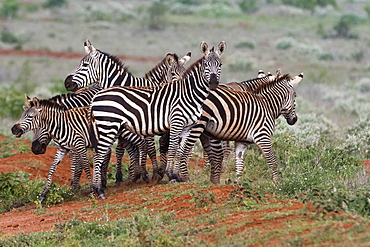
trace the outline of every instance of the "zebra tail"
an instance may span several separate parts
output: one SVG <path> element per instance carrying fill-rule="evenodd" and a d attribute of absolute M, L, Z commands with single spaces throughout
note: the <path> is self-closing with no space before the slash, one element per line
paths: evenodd
<path fill-rule="evenodd" d="M 90 117 L 89 126 L 88 130 L 91 143 L 93 148 L 95 149 L 97 148 L 98 140 L 98 133 L 97 131 L 95 119 L 92 113 L 89 114 L 91 114 Z"/>

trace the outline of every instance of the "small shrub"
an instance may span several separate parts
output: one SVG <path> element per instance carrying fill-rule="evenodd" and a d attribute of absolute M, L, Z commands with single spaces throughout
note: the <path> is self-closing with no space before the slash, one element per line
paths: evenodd
<path fill-rule="evenodd" d="M 10 209 L 20 207 L 38 200 L 38 197 L 42 190 L 45 184 L 45 181 L 37 180 L 29 180 L 29 174 L 22 171 L 13 172 L 5 173 L 0 174 L 0 213 L 10 210 Z M 53 182 L 51 188 L 48 194 L 46 201 L 42 203 L 48 205 L 52 205 L 60 203 L 72 199 L 74 193 L 69 189 L 61 187 L 57 187 Z"/>
<path fill-rule="evenodd" d="M 2 102 L 2 106 L 0 109 L 0 117 L 3 118 L 11 118 L 15 119 L 20 117 L 24 111 L 22 107 L 24 104 L 24 92 L 21 91 L 15 88 L 14 85 L 13 85 L 6 87 L 6 90 L 2 90 L 0 93 L 0 101 Z"/>
<path fill-rule="evenodd" d="M 251 40 L 242 40 L 238 42 L 237 43 L 235 46 L 237 48 L 246 48 L 255 49 L 256 45 L 256 42 Z"/>
<path fill-rule="evenodd" d="M 0 18 L 18 17 L 17 16 L 19 10 L 20 4 L 18 0 L 4 0 L 1 6 L 0 11 Z"/>
<path fill-rule="evenodd" d="M 254 63 L 251 61 L 243 60 L 240 58 L 237 59 L 233 61 L 229 62 L 228 67 L 229 65 L 230 70 L 235 72 L 238 71 L 242 71 L 244 72 L 251 71 L 253 68 Z"/>
<path fill-rule="evenodd" d="M 293 6 L 298 8 L 307 9 L 312 11 L 314 10 L 316 6 L 324 7 L 328 5 L 337 6 L 336 1 L 337 0 L 319 0 L 321 1 L 313 0 L 282 0 L 283 5 L 284 4 Z"/>
<path fill-rule="evenodd" d="M 364 8 L 364 10 L 367 14 L 368 18 L 370 18 L 370 5 L 366 5 Z"/>
<path fill-rule="evenodd" d="M 243 12 L 246 13 L 252 13 L 258 10 L 257 4 L 257 0 L 240 0 L 242 1 L 238 1 L 238 5 Z"/>
<path fill-rule="evenodd" d="M 197 13 L 197 15 L 204 17 L 213 18 L 217 18 L 234 16 L 242 14 L 240 9 L 232 6 L 226 2 L 222 2 L 224 3 L 216 3 L 209 5 L 203 5 Z"/>
<path fill-rule="evenodd" d="M 68 1 L 66 0 L 46 0 L 45 4 L 44 2 L 44 7 L 47 8 L 52 8 L 63 7 L 68 5 Z"/>
<path fill-rule="evenodd" d="M 334 56 L 330 53 L 322 53 L 318 55 L 318 59 L 320 60 L 327 61 L 332 61 L 334 60 Z"/>
<path fill-rule="evenodd" d="M 352 53 L 351 56 L 352 59 L 357 62 L 361 62 L 363 60 L 364 56 L 364 51 L 357 51 L 359 52 Z"/>
<path fill-rule="evenodd" d="M 148 25 L 149 29 L 158 30 L 162 29 L 165 27 L 166 23 L 166 15 L 169 10 L 168 6 L 164 1 L 160 0 L 160 1 L 153 2 L 147 10 L 149 21 Z"/>
<path fill-rule="evenodd" d="M 280 50 L 286 50 L 292 48 L 295 42 L 295 40 L 291 38 L 280 38 L 282 39 L 278 39 L 275 44 L 275 47 Z"/>
<path fill-rule="evenodd" d="M 1 31 L 0 35 L 1 33 L 1 40 L 2 42 L 10 44 L 17 43 L 20 41 L 18 37 L 13 33 L 11 32 L 6 28 L 5 28 Z"/>
<path fill-rule="evenodd" d="M 339 38 L 355 39 L 359 37 L 357 36 L 359 35 L 351 33 L 351 28 L 354 26 L 364 22 L 363 18 L 360 17 L 354 14 L 345 14 L 340 17 L 340 18 L 338 22 L 334 25 L 333 29 L 335 32 L 334 37 Z"/>

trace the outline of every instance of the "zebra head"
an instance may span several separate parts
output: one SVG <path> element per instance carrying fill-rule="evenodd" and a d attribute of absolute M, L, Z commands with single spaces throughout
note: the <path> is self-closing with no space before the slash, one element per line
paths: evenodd
<path fill-rule="evenodd" d="M 179 59 L 176 53 L 171 54 L 167 54 L 166 58 L 166 62 L 168 69 L 167 68 L 166 82 L 169 83 L 179 80 L 186 70 L 187 69 L 183 66 L 190 60 L 191 56 L 191 52 L 189 51 L 186 55 Z"/>
<path fill-rule="evenodd" d="M 37 155 L 40 154 L 44 154 L 46 151 L 46 149 L 51 140 L 52 137 L 51 136 L 47 130 L 43 128 L 38 128 L 33 130 L 33 136 L 32 147 L 31 149 L 33 153 Z"/>
<path fill-rule="evenodd" d="M 287 82 L 288 86 L 288 94 L 286 98 L 286 100 L 281 111 L 281 113 L 285 118 L 286 120 L 289 125 L 293 125 L 297 122 L 298 118 L 296 114 L 296 102 L 295 100 L 296 96 L 296 92 L 293 86 L 297 85 L 303 78 L 303 73 L 300 73 L 300 74 L 296 76 Z"/>
<path fill-rule="evenodd" d="M 39 125 L 38 117 L 36 116 L 39 116 L 42 109 L 39 107 L 39 101 L 35 96 L 32 100 L 26 95 L 25 94 L 27 106 L 29 107 L 23 107 L 24 111 L 20 119 L 15 123 L 11 129 L 12 133 L 18 138 L 29 131 L 32 130 L 39 128 L 38 123 Z"/>
<path fill-rule="evenodd" d="M 209 51 L 208 49 L 208 45 L 207 43 L 203 41 L 200 45 L 200 49 L 203 54 L 204 54 L 205 76 L 206 80 L 209 82 L 209 86 L 211 90 L 215 90 L 218 86 L 220 78 L 221 71 L 221 67 L 222 63 L 220 58 L 223 53 L 225 52 L 226 48 L 226 42 L 224 41 L 220 42 L 218 46 L 218 50 L 214 52 L 214 47 L 212 47 Z"/>
<path fill-rule="evenodd" d="M 67 90 L 73 92 L 79 89 L 87 86 L 91 84 L 100 80 L 99 76 L 99 72 L 100 64 L 103 63 L 104 55 L 101 51 L 97 50 L 91 43 L 88 39 L 84 43 L 84 47 L 87 54 L 80 62 L 76 69 L 71 72 L 65 79 L 65 86 Z"/>

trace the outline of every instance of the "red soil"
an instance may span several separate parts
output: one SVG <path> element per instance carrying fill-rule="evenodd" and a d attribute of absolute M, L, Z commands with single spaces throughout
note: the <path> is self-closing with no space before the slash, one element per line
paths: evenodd
<path fill-rule="evenodd" d="M 110 204 L 121 204 L 128 201 L 133 205 L 142 205 L 149 198 L 157 197 L 162 202 L 145 206 L 151 210 L 157 211 L 173 212 L 177 218 L 188 218 L 192 219 L 201 214 L 209 213 L 210 208 L 196 208 L 190 194 L 181 194 L 175 198 L 165 198 L 162 193 L 168 191 L 168 184 L 149 185 L 140 183 L 131 187 L 124 185 L 118 188 L 112 187 L 108 190 L 108 199 L 95 201 L 83 200 L 74 200 L 45 208 L 44 214 L 36 214 L 36 205 L 34 204 L 11 210 L 0 215 L 0 236 L 17 235 L 21 233 L 29 233 L 39 231 L 49 231 L 69 220 L 77 218 L 84 221 L 107 220 L 102 218 L 102 213 L 98 210 L 80 210 L 85 207 L 92 208 L 93 202 L 99 205 Z M 225 219 L 219 220 L 213 225 L 204 225 L 204 223 L 195 223 L 195 229 L 203 229 L 211 227 L 220 227 L 224 225 L 229 225 L 231 230 L 226 230 L 225 234 L 232 235 L 242 232 L 255 231 L 268 232 L 287 227 L 287 223 L 297 219 L 304 225 L 310 225 L 314 220 L 308 214 L 300 213 L 305 210 L 313 214 L 314 209 L 312 204 L 305 204 L 292 200 L 278 200 L 272 195 L 265 195 L 268 203 L 275 206 L 264 209 L 257 208 L 247 214 L 243 211 L 236 211 Z M 0 159 L 0 173 L 22 170 L 31 174 L 31 178 L 45 179 L 50 165 L 56 151 L 56 147 L 49 147 L 44 155 L 24 154 L 19 154 L 6 158 Z M 70 184 L 70 175 L 69 160 L 67 156 L 56 170 L 53 181 L 59 184 Z M 235 186 L 212 186 L 210 190 L 216 198 L 216 203 L 221 203 L 229 198 L 230 192 L 234 190 Z M 136 211 L 128 209 L 122 212 L 108 208 L 109 212 L 109 220 L 119 219 Z M 195 169 L 203 169 L 203 160 L 199 158 L 198 160 L 193 159 L 190 165 Z M 214 242 L 217 236 L 206 234 L 197 236 L 208 242 Z M 144 196 L 137 197 L 131 191 L 133 187 L 146 187 L 141 192 Z M 313 230 L 308 227 L 303 233 L 291 232 L 286 238 L 309 233 Z M 287 212 L 291 213 L 278 217 L 268 217 L 275 212 Z M 355 227 L 355 219 L 353 224 L 344 224 L 340 226 L 335 226 L 343 229 Z M 200 188 L 196 185 L 181 184 L 183 189 Z M 284 240 L 280 239 L 267 245 L 283 244 Z M 337 215 L 342 215 L 346 218 L 352 217 L 341 212 Z M 231 227 L 243 223 L 238 229 Z M 16 140 L 28 144 L 30 142 L 23 140 Z M 0 134 L 0 142 L 5 138 Z M 84 174 L 82 180 L 87 181 Z M 83 195 L 88 196 L 88 190 Z M 111 162 L 115 162 L 113 156 Z M 128 162 L 127 157 L 124 162 Z"/>

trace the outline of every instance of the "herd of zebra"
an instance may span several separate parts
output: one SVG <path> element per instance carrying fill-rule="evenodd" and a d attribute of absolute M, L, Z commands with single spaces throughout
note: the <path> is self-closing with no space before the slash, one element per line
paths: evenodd
<path fill-rule="evenodd" d="M 168 53 L 162 61 L 141 78 L 134 77 L 117 57 L 98 50 L 88 40 L 83 44 L 87 54 L 80 62 L 76 69 L 65 78 L 65 88 L 73 93 L 57 95 L 49 99 L 30 98 L 26 95 L 26 105 L 23 114 L 10 130 L 17 138 L 29 131 L 33 131 L 32 151 L 36 154 L 43 154 L 52 139 L 58 147 L 57 152 L 51 165 L 45 187 L 39 199 L 44 201 L 51 185 L 53 173 L 66 154 L 70 153 L 72 180 L 72 188 L 78 188 L 80 177 L 84 169 L 90 181 L 90 193 L 97 193 L 100 199 L 106 198 L 104 191 L 107 181 L 107 172 L 112 146 L 118 139 L 116 150 L 117 162 L 116 185 L 122 183 L 121 161 L 126 149 L 130 158 L 128 181 L 133 182 L 141 178 L 147 182 L 157 182 L 167 175 L 170 181 L 189 181 L 187 165 L 189 157 L 197 140 L 201 142 L 210 164 L 210 179 L 212 183 L 219 184 L 223 166 L 224 156 L 228 154 L 229 141 L 235 141 L 236 174 L 241 176 L 244 165 L 243 156 L 246 145 L 254 143 L 260 148 L 272 172 L 272 179 L 275 184 L 279 184 L 277 164 L 272 148 L 272 137 L 275 126 L 275 121 L 281 114 L 285 117 L 288 124 L 293 125 L 297 120 L 295 105 L 296 92 L 293 87 L 303 79 L 303 73 L 291 78 L 290 74 L 281 75 L 279 70 L 274 75 L 260 71 L 256 78 L 244 81 L 225 84 L 219 83 L 222 65 L 221 58 L 226 49 L 226 44 L 223 40 L 216 48 L 209 48 L 206 42 L 199 44 L 203 56 L 186 69 L 184 65 L 192 58 L 190 52 L 180 59 L 176 53 Z M 91 176 L 87 153 L 87 148 L 94 148 L 93 163 L 93 176 Z M 154 139 L 156 135 L 160 135 L 160 162 L 158 166 Z M 146 171 L 146 159 L 149 155 L 153 166 L 153 177 Z"/>

